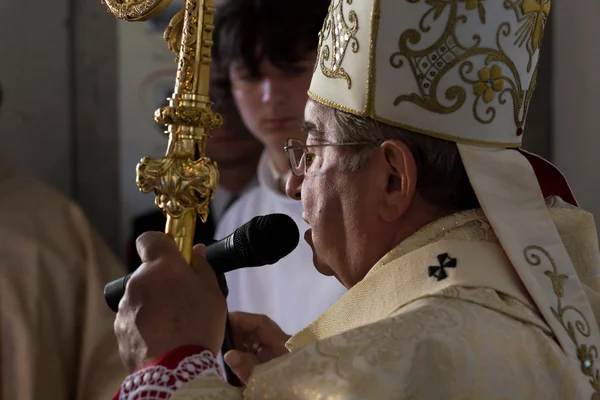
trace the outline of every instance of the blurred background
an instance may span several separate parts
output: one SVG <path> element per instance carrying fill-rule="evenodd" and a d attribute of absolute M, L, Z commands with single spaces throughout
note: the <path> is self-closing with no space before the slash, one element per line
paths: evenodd
<path fill-rule="evenodd" d="M 182 0 L 175 0 L 160 19 L 142 23 L 128 23 L 115 19 L 98 0 L 8 1 L 0 2 L 0 81 L 4 89 L 4 102 L 0 118 L 0 159 L 17 170 L 40 179 L 73 199 L 83 207 L 93 224 L 117 254 L 123 255 L 133 216 L 154 209 L 154 196 L 139 193 L 135 181 L 135 165 L 144 156 L 160 157 L 166 148 L 166 140 L 161 127 L 153 121 L 154 110 L 165 103 L 173 88 L 176 62 L 161 36 L 173 11 L 181 8 Z M 551 18 L 544 41 L 537 88 L 530 110 L 525 133 L 525 148 L 551 160 L 565 173 L 581 205 L 600 219 L 600 172 L 598 167 L 600 136 L 596 117 L 600 114 L 600 43 L 594 39 L 600 37 L 600 3 L 596 0 L 553 0 Z"/>

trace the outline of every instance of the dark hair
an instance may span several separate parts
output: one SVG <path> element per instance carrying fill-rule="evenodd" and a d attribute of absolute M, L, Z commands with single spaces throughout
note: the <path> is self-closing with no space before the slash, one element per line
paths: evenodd
<path fill-rule="evenodd" d="M 318 43 L 318 34 L 326 17 L 330 0 L 305 0 L 298 2 L 287 0 L 228 0 L 218 7 L 215 17 L 215 29 L 213 33 L 213 60 L 220 69 L 227 69 L 231 61 L 240 61 L 252 76 L 259 76 L 259 65 L 265 58 L 278 68 L 286 69 L 302 59 L 309 51 L 316 51 Z"/>

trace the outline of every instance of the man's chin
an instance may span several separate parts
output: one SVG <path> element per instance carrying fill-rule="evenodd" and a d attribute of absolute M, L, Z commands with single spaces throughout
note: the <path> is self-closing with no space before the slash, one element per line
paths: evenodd
<path fill-rule="evenodd" d="M 314 244 L 312 240 L 312 230 L 308 229 L 305 233 L 304 238 L 307 243 L 311 248 L 313 255 L 313 263 L 317 271 L 323 275 L 328 276 L 336 276 L 335 272 L 324 262 L 318 258 L 318 256 L 315 250 Z"/>
<path fill-rule="evenodd" d="M 315 267 L 317 271 L 323 275 L 328 276 L 336 276 L 335 272 L 328 266 L 324 264 L 319 262 L 313 258 L 313 262 Z"/>

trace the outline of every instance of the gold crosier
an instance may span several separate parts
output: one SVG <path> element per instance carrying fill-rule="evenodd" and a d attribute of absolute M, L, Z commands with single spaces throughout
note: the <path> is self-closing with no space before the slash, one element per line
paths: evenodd
<path fill-rule="evenodd" d="M 154 117 L 157 122 L 166 126 L 169 137 L 168 146 L 165 156 L 160 159 L 144 157 L 137 166 L 137 185 L 142 193 L 154 192 L 156 196 L 155 203 L 167 216 L 165 232 L 174 239 L 184 258 L 191 264 L 193 240 L 197 215 L 205 222 L 209 211 L 209 202 L 214 196 L 218 180 L 217 165 L 205 156 L 206 140 L 211 129 L 221 126 L 223 117 L 212 111 L 209 96 L 209 76 L 210 72 L 213 24 L 215 9 L 213 0 L 186 0 L 183 9 L 174 16 L 164 34 L 170 50 L 178 55 L 178 66 L 174 92 L 169 99 L 169 105 L 156 110 Z M 101 0 L 115 16 L 126 21 L 146 21 L 158 15 L 173 0 Z"/>

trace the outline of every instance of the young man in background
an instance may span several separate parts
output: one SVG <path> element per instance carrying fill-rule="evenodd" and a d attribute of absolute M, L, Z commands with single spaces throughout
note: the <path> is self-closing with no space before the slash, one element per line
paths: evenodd
<path fill-rule="evenodd" d="M 300 129 L 307 100 L 307 94 L 314 66 L 318 41 L 318 34 L 329 6 L 329 0 L 306 0 L 300 8 L 293 2 L 277 0 L 229 0 L 220 6 L 215 17 L 213 61 L 217 68 L 228 71 L 228 77 L 219 85 L 231 93 L 245 124 L 251 132 L 265 147 L 257 171 L 258 185 L 238 200 L 228 211 L 219 223 L 216 234 L 217 239 L 223 238 L 255 216 L 276 213 L 286 214 L 293 218 L 302 233 L 309 228 L 302 218 L 301 204 L 287 197 L 285 193 L 285 185 L 290 169 L 284 149 L 286 139 L 290 137 L 305 139 L 306 135 Z M 266 314 L 280 325 L 286 332 L 295 333 L 322 313 L 347 291 L 336 279 L 319 274 L 312 266 L 312 250 L 302 239 L 297 248 L 289 255 L 273 265 L 232 271 L 226 275 L 229 288 L 228 306 L 230 310 Z"/>

